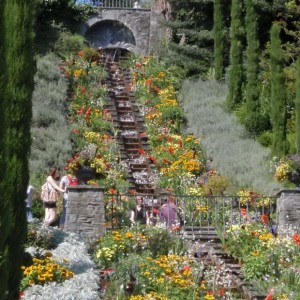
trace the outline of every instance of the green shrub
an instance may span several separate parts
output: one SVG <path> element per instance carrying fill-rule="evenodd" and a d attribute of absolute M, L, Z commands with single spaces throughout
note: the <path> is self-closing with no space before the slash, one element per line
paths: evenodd
<path fill-rule="evenodd" d="M 54 45 L 54 52 L 58 55 L 64 58 L 68 56 L 81 50 L 85 45 L 85 40 L 83 36 L 78 34 L 73 34 L 69 32 L 61 32 L 58 39 L 57 40 Z"/>
<path fill-rule="evenodd" d="M 266 147 L 270 147 L 272 144 L 272 138 L 273 140 L 272 132 L 268 131 L 266 131 L 262 132 L 257 138 L 257 140 L 262 146 Z"/>

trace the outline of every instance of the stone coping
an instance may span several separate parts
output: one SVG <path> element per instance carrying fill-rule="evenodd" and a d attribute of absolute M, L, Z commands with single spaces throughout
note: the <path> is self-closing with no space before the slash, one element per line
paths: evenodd
<path fill-rule="evenodd" d="M 67 186 L 67 189 L 70 190 L 80 189 L 87 190 L 105 190 L 105 188 L 97 186 L 89 185 L 78 185 L 74 186 L 75 185 L 71 186 Z"/>
<path fill-rule="evenodd" d="M 300 188 L 292 188 L 290 189 L 281 189 L 276 195 L 278 198 L 281 194 L 286 193 L 293 193 L 297 194 L 295 193 L 300 193 Z"/>

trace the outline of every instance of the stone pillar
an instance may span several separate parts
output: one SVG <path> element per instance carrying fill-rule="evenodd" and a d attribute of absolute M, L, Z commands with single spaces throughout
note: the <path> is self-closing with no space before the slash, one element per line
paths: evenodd
<path fill-rule="evenodd" d="M 276 195 L 278 196 L 277 203 L 277 221 L 278 229 L 279 233 L 284 233 L 285 229 L 300 228 L 300 189 L 290 189 L 282 190 Z"/>
<path fill-rule="evenodd" d="M 68 186 L 68 200 L 66 212 L 66 218 L 64 228 L 65 231 L 69 231 L 81 234 L 88 237 L 93 238 L 97 238 L 105 233 L 105 220 L 104 197 L 104 189 L 96 186 L 86 185 L 80 185 L 76 186 Z"/>

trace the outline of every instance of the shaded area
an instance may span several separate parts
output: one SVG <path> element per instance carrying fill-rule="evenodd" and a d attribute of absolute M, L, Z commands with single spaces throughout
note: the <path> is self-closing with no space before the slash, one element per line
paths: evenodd
<path fill-rule="evenodd" d="M 134 36 L 131 30 L 119 21 L 107 20 L 98 23 L 89 28 L 85 35 L 86 39 L 87 39 L 91 46 L 99 49 L 112 48 L 120 48 L 128 50 L 132 52 L 135 46 L 136 42 Z"/>

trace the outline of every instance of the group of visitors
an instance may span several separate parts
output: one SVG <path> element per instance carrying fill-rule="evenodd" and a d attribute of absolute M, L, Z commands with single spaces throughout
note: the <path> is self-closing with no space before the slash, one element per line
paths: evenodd
<path fill-rule="evenodd" d="M 77 179 L 71 174 L 67 174 L 60 178 L 60 173 L 59 169 L 55 167 L 51 167 L 48 171 L 46 181 L 42 187 L 41 197 L 42 199 L 45 211 L 44 224 L 51 226 L 55 225 L 59 225 L 59 228 L 63 229 L 65 224 L 66 210 L 68 198 L 67 186 L 78 184 Z M 149 209 L 145 204 L 142 196 L 137 196 L 135 208 L 130 212 L 130 221 L 132 226 L 136 224 L 149 225 L 153 225 L 158 222 L 165 224 L 168 229 L 178 223 L 178 218 L 177 207 L 175 203 L 175 198 L 172 196 L 165 198 L 163 203 L 159 209 Z M 35 189 L 32 185 L 29 185 L 27 191 L 26 205 L 27 221 L 31 222 L 33 218 L 31 209 L 32 201 L 32 194 Z M 57 201 L 59 198 L 59 193 L 63 193 L 63 199 L 62 212 L 58 221 L 57 206 Z"/>
<path fill-rule="evenodd" d="M 179 222 L 179 218 L 177 210 L 177 207 L 175 203 L 175 199 L 172 195 L 165 199 L 163 203 L 159 209 L 147 208 L 141 196 L 136 196 L 136 204 L 135 209 L 131 211 L 130 218 L 131 225 L 139 224 L 144 225 L 149 225 L 153 224 L 152 217 L 153 219 L 153 213 L 157 214 L 156 215 L 156 222 L 163 224 L 165 224 L 167 228 L 171 228 Z"/>

